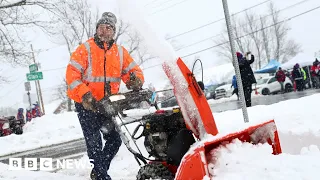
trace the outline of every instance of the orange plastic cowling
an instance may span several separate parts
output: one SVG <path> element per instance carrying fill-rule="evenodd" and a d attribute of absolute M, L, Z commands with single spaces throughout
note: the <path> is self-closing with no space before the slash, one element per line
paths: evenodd
<path fill-rule="evenodd" d="M 171 67 L 166 63 L 163 64 L 163 68 L 166 74 L 170 80 L 174 88 L 174 93 L 177 98 L 178 103 L 181 108 L 186 112 L 185 117 L 190 119 L 192 128 L 189 127 L 197 137 L 200 135 L 202 127 L 206 132 L 207 134 L 216 135 L 218 134 L 218 130 L 210 107 L 205 96 L 197 82 L 193 74 L 184 63 L 181 58 L 178 58 L 176 62 L 181 72 L 174 72 Z M 179 79 L 175 79 L 177 73 L 181 73 L 186 81 L 188 85 L 187 89 L 186 87 L 180 85 Z M 189 102 L 180 99 L 180 98 L 184 99 L 187 96 L 194 101 L 196 108 L 194 109 L 189 107 Z M 181 92 L 185 92 L 187 91 L 190 93 L 185 94 L 181 94 Z M 195 114 L 199 114 L 199 117 L 195 116 Z M 193 111 L 197 111 L 196 113 Z"/>
<path fill-rule="evenodd" d="M 195 149 L 193 153 L 186 156 L 184 158 L 179 167 L 178 171 L 176 175 L 175 180 L 202 180 L 204 176 L 209 175 L 206 157 L 205 156 L 205 150 L 203 147 L 199 147 L 201 148 Z"/>

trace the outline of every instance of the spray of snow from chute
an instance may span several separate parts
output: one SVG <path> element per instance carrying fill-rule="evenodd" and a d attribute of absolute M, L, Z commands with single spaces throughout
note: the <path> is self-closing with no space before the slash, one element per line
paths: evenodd
<path fill-rule="evenodd" d="M 120 9 L 120 16 L 123 21 L 129 22 L 136 31 L 140 33 L 140 34 L 143 38 L 144 44 L 148 47 L 148 51 L 153 55 L 157 56 L 162 61 L 174 61 L 178 58 L 177 57 L 172 47 L 165 39 L 165 38 L 160 36 L 160 33 L 157 33 L 152 27 L 152 26 L 143 18 L 147 16 L 143 14 L 144 10 L 141 9 L 143 8 L 139 8 L 139 4 L 137 1 L 127 0 L 118 0 L 118 5 Z"/>
<path fill-rule="evenodd" d="M 122 20 L 130 23 L 135 30 L 143 37 L 144 44 L 147 46 L 150 53 L 159 57 L 161 62 L 166 62 L 166 66 L 164 67 L 168 73 L 170 77 L 171 84 L 173 85 L 175 90 L 175 94 L 184 117 L 187 124 L 195 126 L 200 132 L 201 136 L 205 135 L 204 129 L 199 112 L 193 99 L 189 91 L 187 82 L 176 63 L 178 57 L 170 44 L 166 41 L 164 37 L 161 37 L 151 25 L 143 18 L 148 16 L 143 14 L 144 10 L 139 9 L 139 3 L 136 1 L 122 0 L 118 0 L 118 5 L 121 9 L 120 10 L 120 15 Z M 191 119 L 195 119 L 193 123 Z M 188 118 L 188 115 L 193 116 Z"/>

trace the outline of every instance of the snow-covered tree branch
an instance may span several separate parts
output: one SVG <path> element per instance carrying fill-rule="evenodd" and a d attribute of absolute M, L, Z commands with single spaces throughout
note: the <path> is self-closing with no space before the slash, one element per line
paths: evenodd
<path fill-rule="evenodd" d="M 275 59 L 282 63 L 286 62 L 300 52 L 301 52 L 301 48 L 299 44 L 295 41 L 287 36 L 290 30 L 285 22 L 281 22 L 279 11 L 274 6 L 271 2 L 268 9 L 268 14 L 266 15 L 250 12 L 246 12 L 244 18 L 233 19 L 233 29 L 235 36 L 236 47 L 237 51 L 245 52 L 250 51 L 256 56 L 255 67 L 257 69 L 262 67 L 262 66 L 270 61 L 270 59 Z M 216 48 L 215 47 L 215 52 L 222 58 L 230 62 L 232 59 L 230 46 L 228 42 L 228 38 L 227 33 L 225 28 L 223 35 L 213 41 L 218 45 L 222 44 Z"/>
<path fill-rule="evenodd" d="M 51 17 L 52 13 L 52 9 L 54 5 L 54 0 L 33 1 L 23 0 L 15 2 L 5 0 L 1 0 L 0 3 L 0 61 L 3 63 L 8 63 L 12 65 L 24 65 L 28 64 L 31 58 L 30 47 L 30 40 L 26 38 L 27 36 L 27 31 L 36 30 L 32 28 L 39 28 L 46 33 L 51 34 L 54 26 L 54 20 L 49 17 Z M 47 15 L 48 18 L 44 18 L 43 15 Z"/>

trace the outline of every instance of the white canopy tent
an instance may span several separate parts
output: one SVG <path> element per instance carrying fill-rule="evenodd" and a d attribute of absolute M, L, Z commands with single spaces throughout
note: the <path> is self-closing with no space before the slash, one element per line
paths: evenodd
<path fill-rule="evenodd" d="M 292 69 L 295 64 L 298 63 L 299 63 L 300 67 L 311 65 L 312 65 L 315 60 L 315 59 L 312 55 L 304 53 L 301 53 L 297 55 L 287 62 L 281 65 L 281 68 L 284 69 Z"/>

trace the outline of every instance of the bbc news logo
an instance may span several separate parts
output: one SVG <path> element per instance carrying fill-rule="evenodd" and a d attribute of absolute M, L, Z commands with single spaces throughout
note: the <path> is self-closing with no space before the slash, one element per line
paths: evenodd
<path fill-rule="evenodd" d="M 81 160 L 75 159 L 58 159 L 54 160 L 51 158 L 9 158 L 9 170 L 28 170 L 35 171 L 39 169 L 41 171 L 51 171 L 55 169 L 91 169 L 94 167 L 93 160 L 91 159 L 87 160 L 79 159 Z"/>

